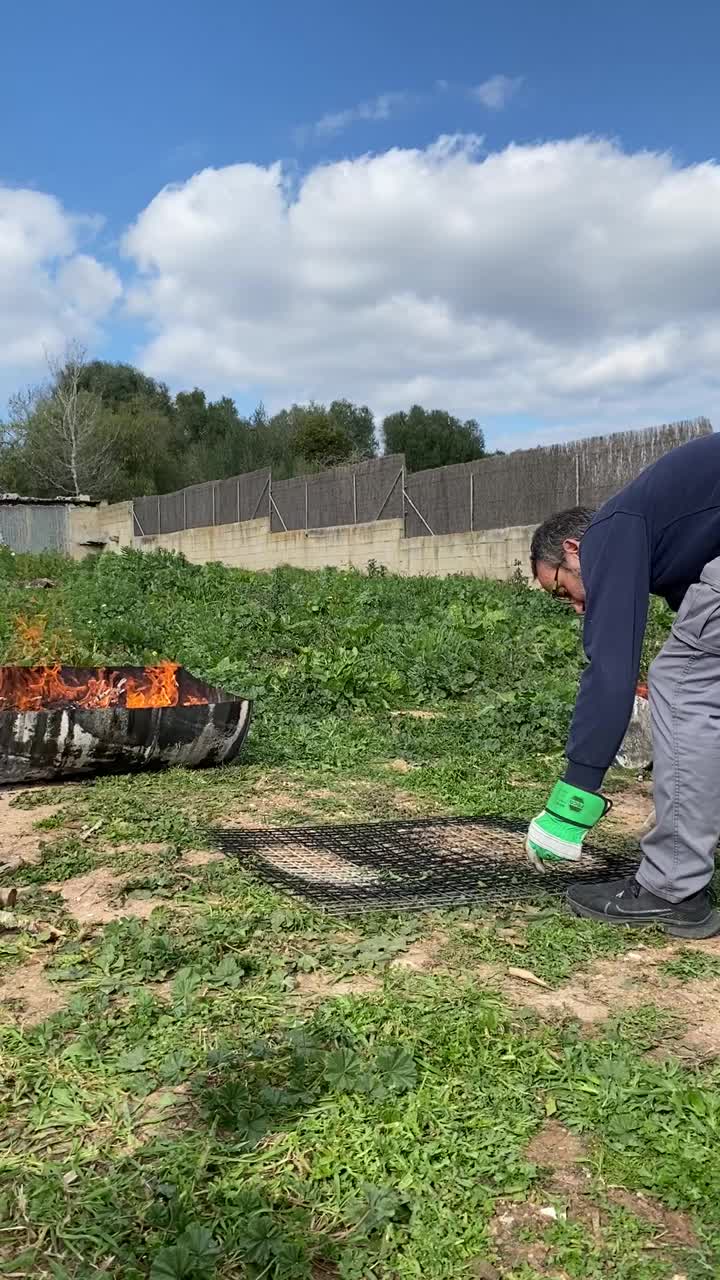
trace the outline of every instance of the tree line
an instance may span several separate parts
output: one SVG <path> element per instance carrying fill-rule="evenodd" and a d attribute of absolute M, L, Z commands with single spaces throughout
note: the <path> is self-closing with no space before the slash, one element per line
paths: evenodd
<path fill-rule="evenodd" d="M 370 408 L 337 398 L 328 405 L 312 402 L 269 415 L 261 403 L 249 417 L 241 415 L 231 397 L 211 401 L 200 388 L 171 395 L 167 386 L 128 364 L 87 359 L 84 349 L 74 344 L 62 360 L 50 361 L 47 381 L 12 396 L 6 420 L 0 423 L 0 490 L 41 497 L 86 495 L 111 501 L 176 490 L 192 484 L 270 467 L 277 479 L 373 458 L 381 451 L 404 454 L 409 471 L 480 459 L 486 455 L 483 431 L 474 419 L 463 421 L 446 411 L 418 406 L 386 416 L 378 428 Z"/>

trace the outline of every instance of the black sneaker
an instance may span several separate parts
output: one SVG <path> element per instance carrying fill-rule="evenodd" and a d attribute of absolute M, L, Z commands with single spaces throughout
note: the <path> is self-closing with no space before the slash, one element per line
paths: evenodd
<path fill-rule="evenodd" d="M 720 912 L 713 908 L 708 891 L 704 890 L 678 903 L 672 903 L 650 892 L 632 876 L 625 879 L 590 884 L 580 883 L 571 885 L 567 890 L 566 901 L 576 915 L 600 920 L 606 923 L 639 927 L 652 925 L 661 927 L 671 936 L 698 939 L 710 938 L 720 932 Z"/>

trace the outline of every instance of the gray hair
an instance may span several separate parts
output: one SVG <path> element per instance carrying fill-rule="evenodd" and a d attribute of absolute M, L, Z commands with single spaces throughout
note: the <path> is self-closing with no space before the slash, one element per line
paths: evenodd
<path fill-rule="evenodd" d="M 554 569 L 562 565 L 564 558 L 563 544 L 567 539 L 580 540 L 594 517 L 595 511 L 586 507 L 578 506 L 557 513 L 546 520 L 536 530 L 531 541 L 530 558 L 533 577 L 537 577 L 537 567 L 539 562 L 545 563 Z"/>

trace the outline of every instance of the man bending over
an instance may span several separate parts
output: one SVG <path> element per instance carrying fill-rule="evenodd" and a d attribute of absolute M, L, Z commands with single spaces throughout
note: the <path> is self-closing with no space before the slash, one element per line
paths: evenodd
<path fill-rule="evenodd" d="M 574 913 L 618 924 L 659 924 L 675 937 L 706 938 L 720 932 L 720 913 L 713 908 L 709 892 L 720 829 L 720 435 L 709 435 L 686 444 L 663 456 L 596 513 L 579 507 L 554 515 L 535 531 L 531 548 L 532 571 L 540 586 L 584 616 L 584 647 L 589 663 L 582 676 L 567 747 L 567 771 L 553 789 L 544 811 L 530 824 L 526 844 L 529 859 L 542 869 L 580 857 L 583 839 L 610 807 L 600 792 L 605 774 L 620 746 L 631 714 L 651 593 L 663 597 L 677 614 L 670 636 L 650 669 L 649 694 L 652 722 L 656 827 L 641 840 L 642 858 L 636 874 L 628 879 L 570 886 L 566 897 Z"/>

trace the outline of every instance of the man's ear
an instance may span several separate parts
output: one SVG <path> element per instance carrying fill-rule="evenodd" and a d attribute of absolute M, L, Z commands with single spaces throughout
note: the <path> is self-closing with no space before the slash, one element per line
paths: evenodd
<path fill-rule="evenodd" d="M 564 540 L 562 545 L 564 554 L 572 554 L 579 555 L 580 543 L 578 539 L 572 538 Z"/>

